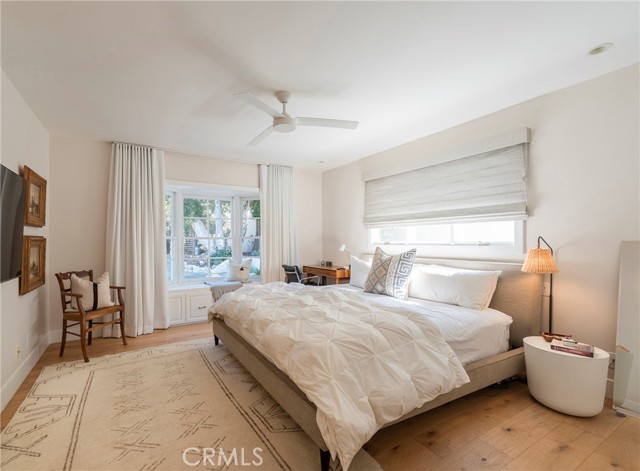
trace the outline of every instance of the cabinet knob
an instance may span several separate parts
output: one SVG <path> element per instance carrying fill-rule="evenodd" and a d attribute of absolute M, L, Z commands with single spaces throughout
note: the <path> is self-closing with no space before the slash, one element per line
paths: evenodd
<path fill-rule="evenodd" d="M 204 309 L 207 307 L 205 306 L 202 306 L 198 307 L 198 309 Z"/>

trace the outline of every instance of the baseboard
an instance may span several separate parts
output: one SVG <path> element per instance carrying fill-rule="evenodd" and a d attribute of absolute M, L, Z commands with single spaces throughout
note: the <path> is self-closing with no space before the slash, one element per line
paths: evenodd
<path fill-rule="evenodd" d="M 31 351 L 2 387 L 0 391 L 0 399 L 1 409 L 3 410 L 17 391 L 25 379 L 31 371 L 46 349 L 49 346 L 47 334 L 40 337 L 38 346 Z"/>
<path fill-rule="evenodd" d="M 634 417 L 640 418 L 640 403 L 627 399 L 619 406 L 614 406 L 615 410 Z"/>

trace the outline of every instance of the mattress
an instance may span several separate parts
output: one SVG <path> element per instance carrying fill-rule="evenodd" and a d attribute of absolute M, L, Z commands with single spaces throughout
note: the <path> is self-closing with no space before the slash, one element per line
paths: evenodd
<path fill-rule="evenodd" d="M 413 298 L 404 301 L 388 296 L 364 292 L 361 288 L 344 284 L 324 287 L 323 289 L 343 289 L 358 292 L 373 303 L 377 303 L 387 307 L 401 306 L 413 308 L 421 312 L 438 326 L 445 340 L 450 346 L 463 365 L 489 357 L 509 350 L 509 328 L 513 321 L 511 317 L 499 311 L 490 308 L 479 310 Z"/>

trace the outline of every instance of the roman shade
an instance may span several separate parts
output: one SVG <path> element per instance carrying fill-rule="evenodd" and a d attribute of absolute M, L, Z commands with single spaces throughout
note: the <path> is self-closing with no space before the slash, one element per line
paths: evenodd
<path fill-rule="evenodd" d="M 527 204 L 526 187 L 528 142 L 520 142 L 515 144 L 414 169 L 365 181 L 365 201 L 364 224 L 369 227 L 374 227 L 485 220 L 506 220 L 527 219 Z"/>

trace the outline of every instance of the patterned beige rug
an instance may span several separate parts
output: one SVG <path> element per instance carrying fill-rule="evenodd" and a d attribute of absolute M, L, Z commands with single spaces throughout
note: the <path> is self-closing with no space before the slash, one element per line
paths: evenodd
<path fill-rule="evenodd" d="M 193 469 L 222 470 L 233 468 L 264 470 L 319 470 L 319 451 L 306 435 L 235 359 L 223 345 L 213 346 L 213 340 L 207 339 L 96 358 L 87 363 L 80 361 L 63 363 L 46 367 L 2 435 L 1 469 L 6 470 L 134 470 L 140 471 Z M 381 469 L 371 456 L 361 450 L 349 469 L 356 471 Z M 340 468 L 333 462 L 332 469 Z"/>

